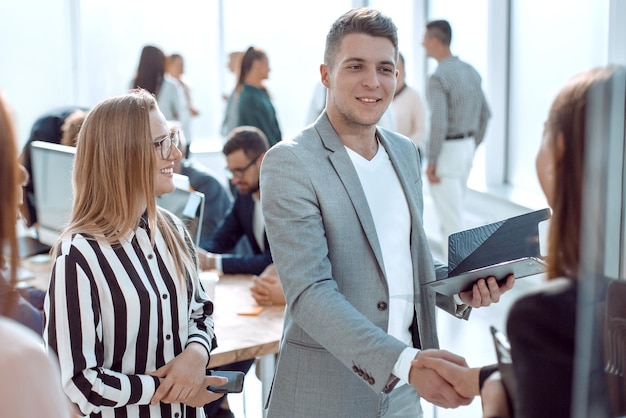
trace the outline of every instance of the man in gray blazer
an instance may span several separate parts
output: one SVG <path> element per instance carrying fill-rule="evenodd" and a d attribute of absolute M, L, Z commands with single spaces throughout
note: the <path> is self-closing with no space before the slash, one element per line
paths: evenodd
<path fill-rule="evenodd" d="M 421 285 L 447 275 L 445 266 L 437 263 L 435 267 L 422 224 L 422 183 L 417 149 L 408 138 L 375 126 L 392 100 L 396 84 L 398 48 L 396 27 L 390 19 L 371 9 L 362 8 L 349 11 L 334 23 L 327 37 L 324 64 L 320 65 L 321 80 L 328 90 L 326 111 L 311 125 L 292 140 L 279 143 L 267 152 L 261 168 L 262 207 L 270 246 L 287 301 L 283 339 L 269 403 L 268 417 L 421 417 L 420 396 L 437 405 L 452 408 L 472 401 L 457 394 L 450 384 L 432 370 L 421 367 L 411 361 L 420 356 L 443 357 L 466 367 L 464 359 L 438 348 L 435 318 L 435 304 L 458 317 L 467 318 L 470 307 L 488 306 L 513 285 L 512 276 L 500 289 L 494 278 L 478 281 L 473 290 L 450 298 L 441 298 Z"/>

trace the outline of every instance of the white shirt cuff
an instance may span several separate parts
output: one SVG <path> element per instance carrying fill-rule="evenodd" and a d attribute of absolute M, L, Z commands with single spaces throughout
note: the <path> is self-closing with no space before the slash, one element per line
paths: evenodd
<path fill-rule="evenodd" d="M 215 267 L 217 271 L 223 272 L 222 265 L 222 255 L 220 254 L 214 254 L 215 259 L 214 257 Z"/>
<path fill-rule="evenodd" d="M 464 303 L 461 299 L 459 294 L 458 293 L 453 295 L 454 302 L 458 305 L 464 305 Z"/>
<path fill-rule="evenodd" d="M 401 380 L 396 387 L 409 382 L 409 375 L 411 367 L 411 363 L 415 358 L 417 354 L 420 350 L 412 347 L 407 347 L 402 351 L 393 368 L 392 371 L 393 374 Z"/>

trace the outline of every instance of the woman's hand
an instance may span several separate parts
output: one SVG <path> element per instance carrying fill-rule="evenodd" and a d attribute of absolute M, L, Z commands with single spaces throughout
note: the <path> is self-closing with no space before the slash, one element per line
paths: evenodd
<path fill-rule="evenodd" d="M 198 343 L 191 343 L 186 347 L 184 351 L 169 362 L 155 371 L 147 374 L 161 378 L 161 382 L 151 400 L 151 404 L 155 404 L 159 402 L 170 403 L 183 403 L 194 407 L 191 403 L 209 396 L 202 392 L 207 392 L 206 375 L 206 368 L 209 357 L 205 347 Z"/>
<path fill-rule="evenodd" d="M 502 382 L 501 377 L 499 372 L 494 372 L 484 383 L 481 392 L 483 414 L 483 418 L 510 418 L 510 410 L 506 394 L 506 390 Z"/>

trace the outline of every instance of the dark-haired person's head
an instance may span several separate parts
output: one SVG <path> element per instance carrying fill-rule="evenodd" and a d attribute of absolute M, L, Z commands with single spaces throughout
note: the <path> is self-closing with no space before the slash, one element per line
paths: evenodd
<path fill-rule="evenodd" d="M 450 25 L 446 20 L 434 20 L 427 23 L 423 38 L 422 44 L 425 50 L 427 57 L 434 58 L 439 61 L 444 58 L 450 55 L 450 46 L 452 38 L 452 33 Z"/>
<path fill-rule="evenodd" d="M 237 85 L 238 89 L 245 83 L 256 85 L 264 79 L 268 78 L 269 70 L 269 61 L 266 53 L 261 49 L 250 46 L 242 56 L 241 61 Z M 250 82 L 250 78 L 255 78 L 254 82 Z"/>
<path fill-rule="evenodd" d="M 452 37 L 452 32 L 451 27 L 448 21 L 444 20 L 434 20 L 426 23 L 426 30 L 429 36 L 436 38 L 442 45 L 450 47 L 451 43 Z"/>
<path fill-rule="evenodd" d="M 397 57 L 398 45 L 397 28 L 391 19 L 375 9 L 363 7 L 352 9 L 340 16 L 332 25 L 327 35 L 324 56 L 324 64 L 332 68 L 344 37 L 351 34 L 363 34 L 375 37 L 380 37 L 388 39 L 392 44 L 396 52 Z"/>
<path fill-rule="evenodd" d="M 236 186 L 240 193 L 245 195 L 255 193 L 259 191 L 259 176 L 261 164 L 266 151 L 269 149 L 269 143 L 265 134 L 258 128 L 251 126 L 241 126 L 232 130 L 227 137 L 223 148 L 223 152 L 226 157 L 227 168 L 231 176 L 232 186 Z"/>
<path fill-rule="evenodd" d="M 165 71 L 166 61 L 166 57 L 164 53 L 160 48 L 150 45 L 146 45 L 142 50 L 136 75 L 133 87 L 145 89 L 153 95 L 157 96 L 162 83 Z"/>

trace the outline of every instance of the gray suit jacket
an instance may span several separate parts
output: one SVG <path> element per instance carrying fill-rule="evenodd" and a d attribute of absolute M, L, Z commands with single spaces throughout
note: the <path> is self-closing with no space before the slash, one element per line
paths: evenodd
<path fill-rule="evenodd" d="M 261 168 L 261 199 L 269 242 L 287 301 L 284 330 L 278 364 L 269 401 L 269 417 L 291 417 L 299 416 L 332 417 L 375 417 L 378 406 L 379 397 L 405 344 L 388 334 L 389 300 L 387 280 L 374 223 L 363 189 L 346 150 L 324 112 L 317 121 L 292 140 L 279 143 L 267 152 Z M 378 128 L 378 136 L 390 158 L 405 192 L 411 215 L 411 252 L 414 269 L 415 308 L 421 348 L 438 348 L 435 318 L 435 293 L 421 289 L 421 284 L 437 279 L 432 256 L 422 224 L 423 199 L 418 154 L 412 142 L 403 136 Z M 457 308 L 451 298 L 442 298 L 436 303 L 454 315 Z M 439 278 L 447 276 L 447 268 L 437 262 Z"/>

